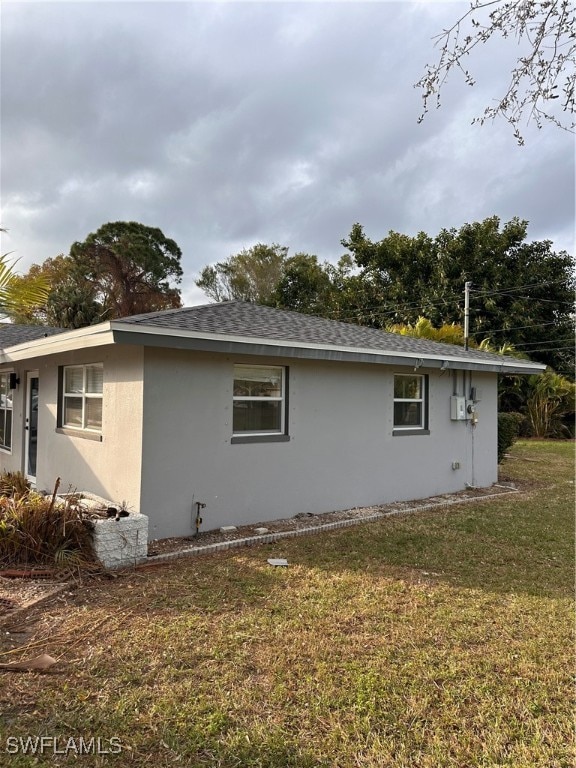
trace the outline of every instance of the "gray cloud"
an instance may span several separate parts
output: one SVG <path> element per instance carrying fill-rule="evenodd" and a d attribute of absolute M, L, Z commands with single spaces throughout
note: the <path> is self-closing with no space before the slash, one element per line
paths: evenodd
<path fill-rule="evenodd" d="M 359 220 L 371 237 L 380 238 L 390 229 L 411 233 L 438 230 L 496 214 L 506 221 L 514 215 L 531 220 L 530 236 L 553 239 L 562 248 L 572 248 L 574 197 L 574 149 L 571 136 L 552 129 L 528 132 L 527 147 L 518 148 L 507 125 L 470 126 L 470 122 L 503 84 L 503 47 L 478 62 L 483 82 L 471 90 L 456 80 L 447 86 L 443 108 L 418 125 L 419 94 L 412 86 L 433 54 L 431 38 L 457 11 L 457 7 L 406 3 L 330 4 L 105 3 L 6 4 L 2 10 L 2 224 L 10 229 L 9 248 L 16 248 L 24 266 L 62 252 L 107 221 L 129 219 L 160 227 L 181 245 L 187 301 L 201 298 L 192 281 L 202 266 L 258 242 L 277 242 L 333 260 L 343 253 L 340 241 Z"/>

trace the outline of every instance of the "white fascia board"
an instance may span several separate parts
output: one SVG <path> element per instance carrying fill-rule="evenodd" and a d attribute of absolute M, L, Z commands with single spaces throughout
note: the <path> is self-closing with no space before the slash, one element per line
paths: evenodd
<path fill-rule="evenodd" d="M 507 369 L 525 368 L 526 373 L 534 373 L 546 371 L 546 365 L 520 360 L 483 360 L 479 358 L 458 357 L 453 355 L 444 355 L 404 351 L 367 348 L 294 341 L 286 339 L 275 339 L 203 332 L 126 323 L 111 321 L 111 331 L 130 332 L 137 334 L 197 339 L 255 345 L 274 347 L 291 347 L 295 349 L 311 349 L 377 356 L 388 355 L 404 359 L 409 363 L 422 359 L 425 367 L 426 360 L 438 362 L 447 361 L 449 369 L 454 364 L 477 364 L 491 369 L 499 368 L 501 373 L 506 373 Z"/>
<path fill-rule="evenodd" d="M 0 363 L 26 360 L 53 354 L 72 351 L 115 343 L 110 327 L 110 322 L 56 334 L 9 347 L 0 354 Z"/>

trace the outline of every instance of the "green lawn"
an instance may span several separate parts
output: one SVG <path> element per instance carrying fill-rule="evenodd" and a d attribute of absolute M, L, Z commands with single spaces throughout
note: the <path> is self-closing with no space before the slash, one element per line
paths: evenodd
<path fill-rule="evenodd" d="M 45 652 L 69 661 L 60 672 L 43 675 L 3 674 L 0 696 L 1 728 L 0 765 L 165 766 L 333 767 L 456 768 L 567 768 L 574 765 L 573 718 L 574 444 L 561 442 L 518 442 L 502 467 L 502 477 L 523 487 L 520 494 L 404 516 L 310 537 L 174 563 L 158 569 L 85 584 L 64 602 L 55 603 L 30 640 L 36 644 L 0 659 L 14 659 Z M 119 739 L 123 752 L 118 755 L 54 756 L 49 748 L 42 757 L 5 753 L 6 739 L 30 735 L 57 736 L 59 749 L 71 738 Z M 265 560 L 272 556 L 288 558 L 289 568 L 271 568 Z"/>

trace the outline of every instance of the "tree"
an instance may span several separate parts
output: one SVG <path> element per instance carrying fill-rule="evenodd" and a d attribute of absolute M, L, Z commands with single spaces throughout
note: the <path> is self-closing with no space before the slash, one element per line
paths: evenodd
<path fill-rule="evenodd" d="M 160 229 L 146 226 L 136 222 L 112 222 L 104 225 L 81 242 L 75 242 L 69 250 L 73 273 L 83 285 L 91 287 L 93 300 L 99 303 L 106 311 L 106 319 L 113 319 L 141 313 L 181 307 L 180 291 L 169 283 L 179 284 L 182 278 L 181 251 L 174 241 L 166 237 Z"/>
<path fill-rule="evenodd" d="M 65 260 L 65 256 L 61 255 L 54 258 L 49 258 L 40 265 L 32 264 L 27 272 L 21 276 L 16 276 L 16 281 L 24 285 L 37 279 L 43 280 L 50 288 L 50 293 L 46 295 L 38 302 L 21 307 L 11 312 L 10 317 L 14 323 L 46 325 L 51 325 L 47 318 L 47 303 L 50 296 L 55 287 L 62 284 L 65 279 L 65 272 L 62 266 Z"/>
<path fill-rule="evenodd" d="M 53 290 L 48 299 L 46 309 L 48 325 L 71 329 L 80 328 L 99 323 L 109 318 L 108 310 L 98 301 L 91 286 L 79 284 L 66 283 Z"/>
<path fill-rule="evenodd" d="M 371 310 L 380 308 L 381 296 L 377 288 L 366 277 L 359 274 L 353 260 L 348 253 L 343 255 L 335 265 L 326 261 L 320 263 L 315 255 L 300 253 L 287 260 L 283 275 L 270 299 L 269 304 L 278 308 L 291 309 L 307 314 L 313 314 L 337 320 L 344 320 L 365 325 L 372 325 Z"/>
<path fill-rule="evenodd" d="M 354 225 L 349 238 L 341 242 L 351 251 L 360 270 L 359 278 L 368 285 L 371 295 L 380 294 L 380 307 L 366 318 L 372 326 L 383 327 L 391 323 L 414 324 L 422 314 L 437 328 L 446 323 L 461 323 L 463 319 L 463 290 L 465 281 L 472 281 L 470 320 L 471 336 L 479 342 L 487 338 L 496 349 L 506 343 L 566 375 L 574 375 L 573 321 L 574 277 L 573 260 L 566 252 L 554 253 L 550 241 L 526 242 L 527 222 L 515 218 L 501 227 L 499 217 L 492 217 L 480 222 L 466 224 L 459 229 L 442 230 L 435 238 L 421 232 L 414 237 L 391 232 L 378 243 L 367 239 L 360 224 Z"/>
<path fill-rule="evenodd" d="M 10 316 L 15 313 L 22 312 L 39 301 L 45 300 L 49 290 L 49 286 L 40 280 L 24 282 L 20 276 L 16 274 L 14 270 L 15 264 L 8 261 L 6 253 L 0 257 L 0 315 Z"/>
<path fill-rule="evenodd" d="M 435 328 L 432 324 L 430 320 L 424 317 L 419 317 L 417 321 L 413 324 L 394 324 L 386 328 L 386 330 L 393 333 L 398 333 L 402 335 L 458 345 L 464 345 L 464 331 L 462 325 L 454 323 L 444 323 L 439 328 Z"/>
<path fill-rule="evenodd" d="M 532 435 L 536 437 L 571 437 L 571 425 L 573 430 L 576 388 L 574 383 L 552 371 L 548 370 L 539 376 L 530 377 L 529 381 L 530 389 L 526 404 L 527 415 Z M 570 424 L 566 424 L 564 420 L 566 416 L 570 417 Z"/>
<path fill-rule="evenodd" d="M 467 65 L 468 56 L 480 46 L 499 36 L 518 42 L 520 53 L 512 70 L 507 90 L 473 122 L 481 124 L 500 116 L 510 123 L 519 144 L 524 143 L 520 127 L 521 120 L 534 121 L 540 129 L 546 121 L 569 131 L 574 131 L 576 63 L 576 18 L 572 0 L 473 0 L 468 11 L 458 18 L 454 24 L 435 38 L 441 52 L 435 65 L 426 65 L 426 72 L 415 85 L 421 89 L 424 109 L 420 122 L 428 111 L 430 103 L 434 98 L 438 109 L 443 87 L 452 71 L 460 71 L 468 85 L 473 86 L 476 82 Z"/>
<path fill-rule="evenodd" d="M 471 344 L 487 349 L 528 356 L 551 367 L 566 376 L 573 376 L 574 362 L 574 277 L 573 260 L 566 252 L 554 253 L 550 241 L 526 242 L 528 222 L 515 218 L 501 226 L 499 217 L 493 216 L 482 221 L 443 231 L 434 236 L 422 232 L 412 236 L 391 231 L 380 241 L 369 240 L 360 224 L 354 225 L 348 238 L 341 241 L 348 251 L 336 265 L 318 260 L 317 256 L 303 253 L 287 258 L 287 248 L 259 245 L 203 270 L 197 283 L 216 301 L 241 299 L 383 329 L 396 325 L 406 327 L 403 332 L 428 333 L 430 338 L 439 338 L 438 333 L 457 342 L 459 324 L 463 323 L 464 283 L 472 281 L 470 321 Z"/>
<path fill-rule="evenodd" d="M 273 306 L 280 308 L 289 309 L 309 314 L 324 314 L 332 308 L 334 295 L 334 286 L 326 264 L 320 264 L 316 255 L 298 253 L 286 260 L 282 275 L 270 297 L 269 303 Z"/>
<path fill-rule="evenodd" d="M 45 280 L 38 278 L 25 281 L 15 272 L 15 262 L 11 263 L 8 258 L 11 253 L 6 253 L 0 256 L 0 315 L 10 316 L 14 313 L 24 311 L 29 307 L 46 299 L 49 291 L 49 286 Z M 5 228 L 0 228 L 0 232 L 6 232 Z"/>
<path fill-rule="evenodd" d="M 95 289 L 76 271 L 74 263 L 70 258 L 61 254 L 53 258 L 48 258 L 41 265 L 33 264 L 25 275 L 16 279 L 24 284 L 40 280 L 46 283 L 50 288 L 50 292 L 42 301 L 22 307 L 17 311 L 10 313 L 12 320 L 17 323 L 36 324 L 67 328 L 79 328 L 103 321 L 107 318 L 107 310 L 96 298 Z"/>
<path fill-rule="evenodd" d="M 226 261 L 204 267 L 196 284 L 211 298 L 218 302 L 234 300 L 239 300 L 266 304 L 282 276 L 289 249 L 277 244 L 268 245 L 260 243 L 229 257 Z"/>

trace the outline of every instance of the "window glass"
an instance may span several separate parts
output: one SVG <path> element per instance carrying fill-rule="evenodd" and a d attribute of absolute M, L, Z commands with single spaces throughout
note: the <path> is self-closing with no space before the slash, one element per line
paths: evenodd
<path fill-rule="evenodd" d="M 91 364 L 65 367 L 63 371 L 64 387 L 62 402 L 61 426 L 84 430 L 101 431 L 102 423 L 103 364 Z"/>
<path fill-rule="evenodd" d="M 421 375 L 400 375 L 394 375 L 394 428 L 399 430 L 406 429 L 425 429 L 427 422 L 427 417 L 424 386 L 425 376 Z"/>
<path fill-rule="evenodd" d="M 396 375 L 394 381 L 394 395 L 395 399 L 421 399 L 422 376 Z"/>
<path fill-rule="evenodd" d="M 9 373 L 2 373 L 0 376 L 0 447 L 11 450 L 12 425 L 12 415 L 13 397 L 12 392 L 9 388 Z"/>
<path fill-rule="evenodd" d="M 1 443 L 7 447 L 11 447 L 12 421 L 12 410 L 5 410 L 5 424 L 4 439 Z"/>
<path fill-rule="evenodd" d="M 91 429 L 100 429 L 102 425 L 102 398 L 87 398 L 85 404 L 85 414 L 86 428 Z"/>
<path fill-rule="evenodd" d="M 65 382 L 64 387 L 66 393 L 82 393 L 84 385 L 84 374 L 83 367 L 69 367 L 65 369 Z"/>
<path fill-rule="evenodd" d="M 281 429 L 281 402 L 277 401 L 268 402 L 262 401 L 235 401 L 233 408 L 233 430 L 235 433 L 248 431 L 253 432 L 279 432 Z"/>
<path fill-rule="evenodd" d="M 234 395 L 244 397 L 282 397 L 282 369 L 274 367 L 240 366 L 235 366 L 234 391 Z"/>
<path fill-rule="evenodd" d="M 66 397 L 64 405 L 64 425 L 69 426 L 82 428 L 83 425 L 82 420 L 82 397 Z"/>
<path fill-rule="evenodd" d="M 87 366 L 86 371 L 86 392 L 100 394 L 103 392 L 103 366 Z"/>
<path fill-rule="evenodd" d="M 422 403 L 414 402 L 396 402 L 394 405 L 394 426 L 414 427 L 418 427 L 422 426 Z"/>
<path fill-rule="evenodd" d="M 265 434 L 282 433 L 284 425 L 284 370 L 281 366 L 236 365 L 234 369 L 233 408 L 233 434 Z"/>

